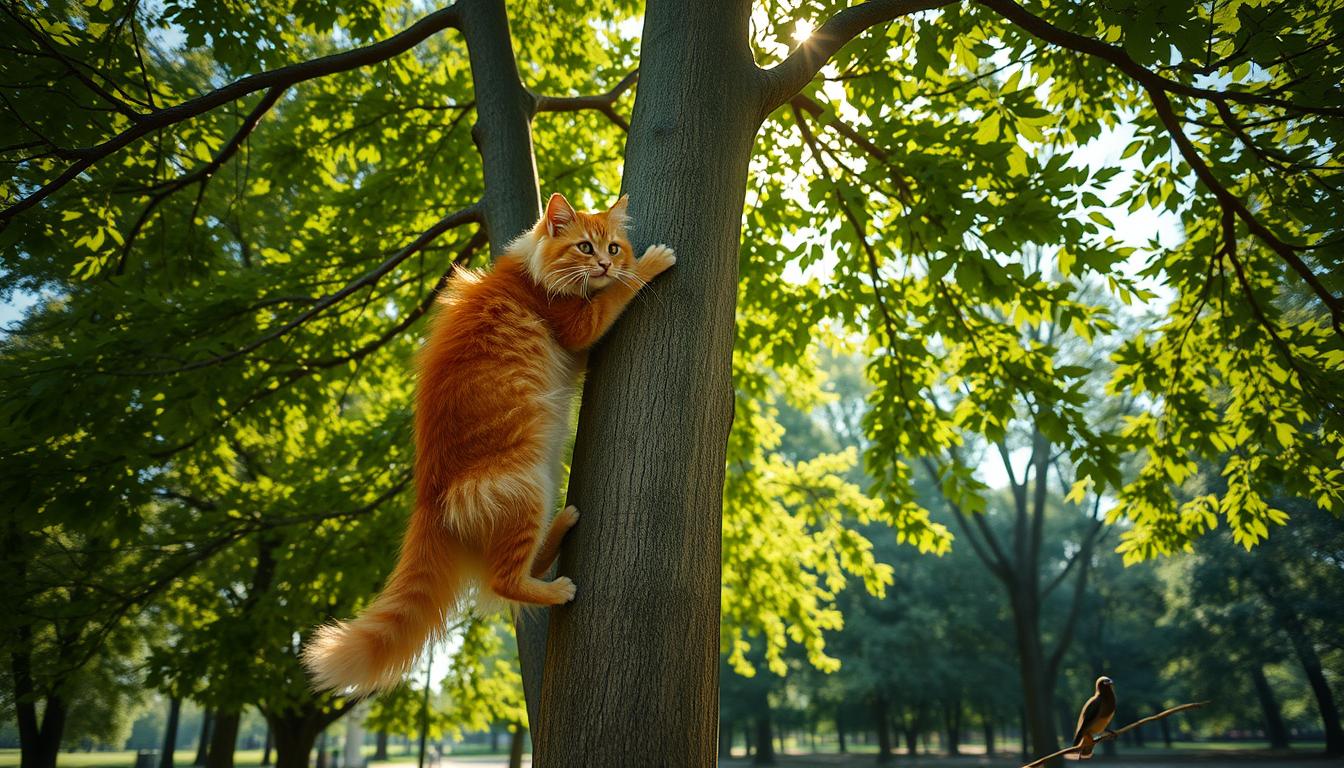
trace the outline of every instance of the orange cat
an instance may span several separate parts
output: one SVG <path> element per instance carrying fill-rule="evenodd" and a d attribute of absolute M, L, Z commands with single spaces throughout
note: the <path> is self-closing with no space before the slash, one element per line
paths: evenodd
<path fill-rule="evenodd" d="M 643 285 L 676 263 L 672 249 L 654 244 L 636 261 L 626 234 L 626 196 L 606 212 L 576 212 L 562 195 L 554 194 L 536 226 L 513 242 L 489 272 L 459 272 L 444 292 L 421 356 L 416 408 L 416 502 L 397 563 L 383 590 L 356 620 L 319 626 L 302 655 L 317 689 L 346 690 L 361 694 L 393 686 L 409 669 L 425 642 L 439 632 L 472 586 L 509 602 L 547 606 L 573 600 L 576 587 L 568 577 L 543 582 L 565 533 L 577 522 L 578 512 L 570 506 L 545 525 L 556 489 L 581 354 L 604 334 Z"/>

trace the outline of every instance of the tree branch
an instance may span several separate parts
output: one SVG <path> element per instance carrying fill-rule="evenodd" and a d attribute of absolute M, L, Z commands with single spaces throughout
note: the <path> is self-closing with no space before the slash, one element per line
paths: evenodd
<path fill-rule="evenodd" d="M 1263 241 L 1305 281 L 1330 311 L 1332 324 L 1336 334 L 1344 337 L 1344 303 L 1329 291 L 1295 251 L 1304 247 L 1289 244 L 1280 239 L 1252 214 L 1245 204 L 1217 178 L 1184 131 L 1165 91 L 1145 86 L 1158 116 L 1182 155 L 1199 179 L 1214 195 L 1221 207 L 1232 212 L 1245 223 L 1249 231 Z"/>
<path fill-rule="evenodd" d="M 630 124 L 615 110 L 614 105 L 624 92 L 630 89 L 638 81 L 638 68 L 628 74 L 610 90 L 605 93 L 596 95 L 565 97 L 540 95 L 534 96 L 534 112 L 566 112 L 588 110 L 596 110 L 601 112 L 620 128 L 628 133 Z"/>
<path fill-rule="evenodd" d="M 267 91 L 265 95 L 248 115 L 230 140 L 209 162 L 192 172 L 174 180 L 165 181 L 151 187 L 147 190 L 153 193 L 149 202 L 126 235 L 114 274 L 122 276 L 130 252 L 139 233 L 156 207 L 174 193 L 195 182 L 203 183 L 234 155 L 262 118 L 274 105 L 289 86 L 275 86 Z"/>
<path fill-rule="evenodd" d="M 917 12 L 952 4 L 952 0 L 870 0 L 838 12 L 818 28 L 791 53 L 784 61 L 769 69 L 760 71 L 762 91 L 765 97 L 764 114 L 768 114 L 789 100 L 810 82 L 825 63 L 849 41 L 871 27 Z"/>
<path fill-rule="evenodd" d="M 1344 108 L 1303 106 L 1284 99 L 1251 92 L 1237 91 L 1221 91 L 1198 87 L 1165 77 L 1139 64 L 1122 48 L 1060 28 L 1029 12 L 1012 0 L 977 0 L 982 4 L 1037 37 L 1060 46 L 1106 60 L 1133 78 L 1145 87 L 1185 96 L 1215 101 L 1228 100 L 1273 107 L 1297 113 L 1336 117 L 1344 117 Z"/>
<path fill-rule="evenodd" d="M 421 250 L 441 234 L 460 225 L 481 220 L 480 204 L 478 203 L 446 215 L 413 241 L 392 255 L 373 270 L 347 284 L 339 290 L 319 300 L 301 314 L 277 328 L 234 350 L 173 368 L 147 371 L 134 371 L 112 372 L 119 375 L 138 376 L 164 376 L 191 371 L 228 361 L 249 353 L 272 341 L 276 340 L 362 288 L 372 285 L 408 258 Z"/>
<path fill-rule="evenodd" d="M 1094 744 L 1116 739 L 1119 735 L 1151 722 L 1159 720 L 1180 712 L 1202 707 L 1209 703 L 1207 700 L 1202 702 L 1188 703 L 1176 706 L 1154 715 L 1146 717 L 1113 731 L 1108 731 L 1094 740 Z M 1081 751 L 1083 745 L 1074 745 L 1038 759 L 1021 767 L 1024 768 L 1036 768 L 1057 757 Z"/>
<path fill-rule="evenodd" d="M 280 87 L 288 87 L 301 82 L 350 70 L 389 59 L 410 49 L 435 33 L 459 25 L 459 11 L 455 4 L 426 16 L 398 34 L 370 45 L 249 76 L 184 102 L 145 113 L 129 127 L 106 141 L 94 146 L 71 151 L 79 158 L 56 178 L 0 212 L 0 225 L 37 204 L 70 182 L 96 163 L 150 133 L 200 115 L 254 92 Z"/>

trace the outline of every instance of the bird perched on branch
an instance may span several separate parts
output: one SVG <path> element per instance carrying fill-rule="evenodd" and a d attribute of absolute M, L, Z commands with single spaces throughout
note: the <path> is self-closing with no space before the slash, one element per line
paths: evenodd
<path fill-rule="evenodd" d="M 1079 717 L 1073 745 L 1082 747 L 1078 752 L 1065 755 L 1069 759 L 1080 760 L 1091 759 L 1096 735 L 1105 732 L 1110 732 L 1108 727 L 1116 711 L 1116 699 L 1113 682 L 1109 677 L 1103 676 L 1096 680 L 1094 694 L 1084 703 Z"/>

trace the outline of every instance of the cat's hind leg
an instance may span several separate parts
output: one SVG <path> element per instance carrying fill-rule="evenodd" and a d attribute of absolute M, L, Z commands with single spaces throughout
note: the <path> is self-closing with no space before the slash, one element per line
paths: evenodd
<path fill-rule="evenodd" d="M 575 585 L 569 578 L 561 577 L 549 582 L 536 578 L 533 563 L 537 560 L 543 503 L 537 499 L 522 500 L 502 515 L 487 548 L 488 587 L 493 593 L 502 598 L 521 603 L 548 606 L 568 602 L 575 597 Z M 553 524 L 546 538 L 550 540 L 557 527 Z M 562 536 L 565 528 L 561 528 L 557 537 Z"/>
<path fill-rule="evenodd" d="M 532 565 L 531 574 L 537 577 L 542 577 L 548 571 L 558 555 L 558 550 L 565 535 L 578 521 L 579 517 L 576 507 L 571 505 L 555 515 L 551 521 L 547 532 L 540 548 L 537 552 Z"/>

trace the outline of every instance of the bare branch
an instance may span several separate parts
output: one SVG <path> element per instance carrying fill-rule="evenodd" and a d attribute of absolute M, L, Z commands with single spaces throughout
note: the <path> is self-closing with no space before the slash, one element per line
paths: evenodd
<path fill-rule="evenodd" d="M 952 4 L 953 0 L 869 0 L 838 12 L 818 28 L 782 62 L 767 70 L 760 71 L 762 91 L 765 97 L 764 114 L 768 114 L 789 100 L 806 86 L 826 62 L 848 42 L 869 28 L 913 13 Z"/>
<path fill-rule="evenodd" d="M 1141 719 L 1114 731 L 1109 730 L 1101 736 L 1095 739 L 1093 743 L 1099 743 L 1116 739 L 1119 735 L 1151 722 L 1159 720 L 1180 712 L 1202 707 L 1209 703 L 1207 700 L 1202 702 L 1188 703 L 1176 706 L 1159 713 Z M 1038 759 L 1021 767 L 1024 768 L 1035 768 L 1057 757 L 1081 751 L 1083 745 L 1074 745 Z"/>
<path fill-rule="evenodd" d="M 200 115 L 252 93 L 277 87 L 288 87 L 301 82 L 350 70 L 389 59 L 410 49 L 435 33 L 459 25 L 459 12 L 456 4 L 425 16 L 407 29 L 389 38 L 366 46 L 252 75 L 179 104 L 145 113 L 129 127 L 106 141 L 94 146 L 72 151 L 78 159 L 56 178 L 0 212 L 0 225 L 40 202 L 70 182 L 96 163 L 148 134 Z"/>
<path fill-rule="evenodd" d="M 566 112 L 588 110 L 596 110 L 601 112 L 624 131 L 629 132 L 629 123 L 613 108 L 617 100 L 638 81 L 638 68 L 628 74 L 610 90 L 603 94 L 567 97 L 539 95 L 535 96 L 534 112 Z"/>

